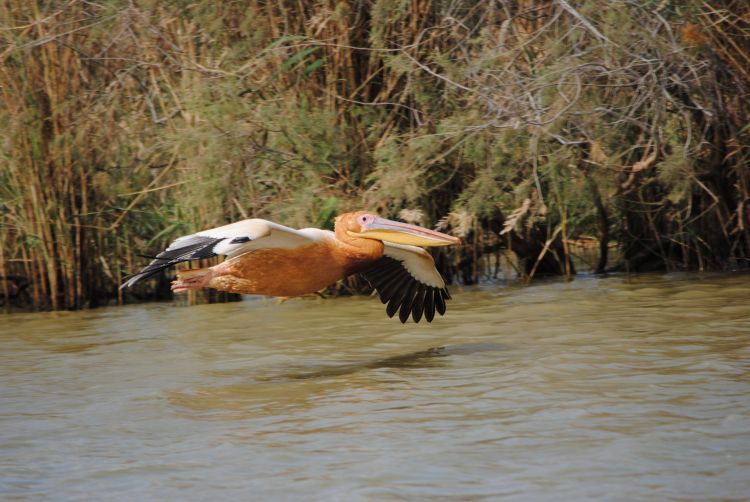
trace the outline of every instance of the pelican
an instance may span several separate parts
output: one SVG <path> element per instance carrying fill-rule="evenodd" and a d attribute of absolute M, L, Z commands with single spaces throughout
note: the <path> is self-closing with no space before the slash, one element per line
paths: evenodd
<path fill-rule="evenodd" d="M 390 318 L 398 311 L 400 322 L 405 323 L 410 315 L 416 323 L 423 317 L 431 323 L 436 311 L 442 316 L 446 309 L 445 301 L 451 298 L 443 279 L 435 267 L 433 258 L 422 247 L 460 244 L 459 238 L 414 225 L 386 219 L 365 211 L 341 214 L 336 218 L 334 231 L 309 228 L 297 230 L 262 219 L 248 219 L 178 238 L 139 272 L 126 278 L 121 288 L 130 287 L 138 282 L 180 262 L 224 255 L 227 259 L 214 267 L 177 271 L 177 279 L 171 283 L 172 292 L 179 293 L 206 287 L 233 293 L 290 297 L 313 293 L 352 274 L 363 275 L 377 292 Z"/>

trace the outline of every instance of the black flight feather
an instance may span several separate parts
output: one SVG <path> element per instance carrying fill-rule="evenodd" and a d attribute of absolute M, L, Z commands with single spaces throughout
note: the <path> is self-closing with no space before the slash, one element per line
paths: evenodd
<path fill-rule="evenodd" d="M 370 284 L 377 292 L 380 299 L 383 304 L 387 303 L 386 312 L 389 317 L 393 317 L 399 311 L 399 319 L 404 323 L 411 316 L 414 322 L 418 322 L 424 317 L 427 322 L 432 322 L 437 311 L 441 316 L 446 312 L 445 300 L 451 298 L 447 289 L 426 285 L 413 276 L 405 267 L 404 263 L 397 259 L 385 256 L 361 273 Z"/>
<path fill-rule="evenodd" d="M 166 250 L 160 253 L 145 267 L 139 272 L 127 277 L 120 288 L 129 287 L 144 279 L 152 276 L 163 270 L 181 262 L 198 259 L 202 259 L 217 256 L 213 250 L 217 243 L 225 239 L 212 237 L 195 235 L 189 238 L 174 243 Z"/>
<path fill-rule="evenodd" d="M 412 318 L 416 324 L 421 320 L 424 309 L 424 304 L 425 296 L 427 288 L 424 284 L 420 284 L 417 291 L 416 295 L 414 299 L 412 310 Z"/>
<path fill-rule="evenodd" d="M 425 311 L 424 312 L 426 322 L 430 322 L 433 320 L 435 312 L 435 302 L 434 297 L 437 292 L 437 288 L 431 287 L 427 289 L 424 304 Z"/>
<path fill-rule="evenodd" d="M 436 309 L 439 314 L 442 315 L 446 312 L 446 306 L 445 301 L 442 290 L 436 290 L 434 296 Z M 447 289 L 446 292 L 447 294 Z"/>
<path fill-rule="evenodd" d="M 387 303 L 395 298 L 403 289 L 410 280 L 413 280 L 409 274 L 402 274 L 390 283 L 385 285 L 382 289 L 378 289 L 378 293 L 381 295 L 381 299 L 382 303 Z"/>
<path fill-rule="evenodd" d="M 412 305 L 418 288 L 418 283 L 415 281 L 409 285 L 409 289 L 404 298 L 401 304 L 399 311 L 399 318 L 401 323 L 405 323 L 408 319 L 412 309 Z"/>

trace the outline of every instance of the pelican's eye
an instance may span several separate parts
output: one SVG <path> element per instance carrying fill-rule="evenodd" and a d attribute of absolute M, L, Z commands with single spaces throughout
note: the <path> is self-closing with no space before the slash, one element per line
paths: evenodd
<path fill-rule="evenodd" d="M 359 225 L 361 226 L 365 226 L 373 222 L 375 218 L 371 215 L 362 215 L 357 218 Z"/>

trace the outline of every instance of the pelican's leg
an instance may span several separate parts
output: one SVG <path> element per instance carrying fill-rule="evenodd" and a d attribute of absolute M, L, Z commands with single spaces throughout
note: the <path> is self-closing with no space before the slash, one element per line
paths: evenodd
<path fill-rule="evenodd" d="M 223 262 L 215 266 L 208 268 L 183 270 L 177 271 L 177 280 L 173 281 L 171 287 L 173 292 L 178 293 L 199 289 L 206 287 L 224 290 L 220 284 L 223 281 L 211 282 L 216 279 L 220 279 L 226 276 L 231 276 L 231 271 L 230 266 L 227 262 Z"/>
<path fill-rule="evenodd" d="M 245 294 L 257 294 L 256 282 L 253 279 L 235 275 L 237 271 L 236 263 L 228 260 L 210 268 L 211 276 L 207 287 L 230 293 Z"/>
<path fill-rule="evenodd" d="M 189 269 L 187 270 L 181 270 L 177 271 L 177 279 L 171 283 L 171 288 L 173 292 L 178 293 L 199 289 L 208 285 L 213 276 L 213 273 L 211 269 Z"/>

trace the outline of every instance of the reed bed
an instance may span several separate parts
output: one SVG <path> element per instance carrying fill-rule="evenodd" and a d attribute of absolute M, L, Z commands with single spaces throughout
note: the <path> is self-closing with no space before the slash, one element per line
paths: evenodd
<path fill-rule="evenodd" d="M 750 8 L 738 0 L 662 2 L 409 0 L 198 2 L 170 1 L 54 2 L 7 0 L 0 3 L 0 239 L 0 295 L 4 304 L 71 310 L 115 302 L 169 298 L 168 281 L 163 277 L 125 294 L 117 288 L 121 278 L 180 234 L 246 217 L 266 217 L 293 226 L 330 226 L 335 213 L 364 207 L 460 234 L 469 245 L 437 257 L 441 270 L 453 280 L 468 283 L 499 274 L 501 262 L 514 266 L 521 277 L 576 273 L 572 258 L 581 235 L 597 240 L 596 270 L 722 270 L 748 267 L 750 255 L 750 100 Z M 608 259 L 613 242 L 619 250 L 617 261 Z"/>

